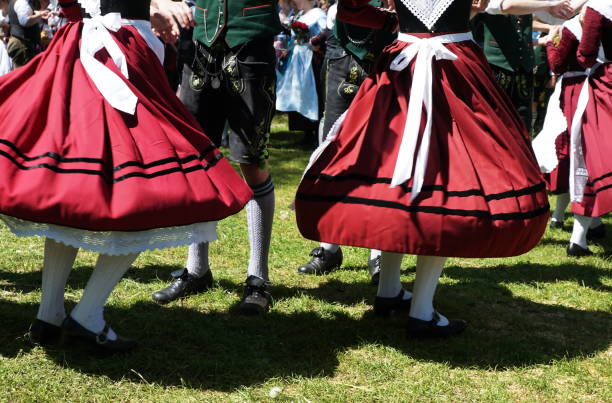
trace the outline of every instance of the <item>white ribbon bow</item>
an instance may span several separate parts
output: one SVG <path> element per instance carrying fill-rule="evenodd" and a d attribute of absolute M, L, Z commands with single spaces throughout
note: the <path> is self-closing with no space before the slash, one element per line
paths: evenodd
<path fill-rule="evenodd" d="M 469 32 L 460 34 L 450 34 L 427 38 L 420 38 L 405 34 L 399 34 L 398 40 L 413 43 L 401 51 L 392 62 L 390 66 L 391 70 L 398 71 L 404 70 L 416 56 L 415 68 L 412 80 L 407 120 L 403 131 L 403 135 L 390 187 L 401 185 L 412 177 L 412 170 L 416 153 L 416 165 L 414 171 L 414 178 L 410 200 L 413 201 L 421 191 L 428 159 L 431 134 L 431 127 L 433 111 L 432 98 L 432 59 L 456 60 L 458 57 L 444 46 L 444 43 L 459 42 L 473 39 Z M 426 123 L 418 152 L 416 152 L 423 105 L 426 110 Z"/>
<path fill-rule="evenodd" d="M 590 68 L 586 70 L 587 78 L 584 82 L 579 95 L 577 107 L 571 122 L 570 137 L 570 174 L 569 183 L 571 202 L 582 202 L 585 186 L 588 180 L 588 175 L 582 147 L 582 119 L 589 101 L 589 87 L 590 77 L 602 63 L 597 63 Z"/>
<path fill-rule="evenodd" d="M 106 49 L 117 67 L 125 78 L 129 78 L 127 63 L 125 56 L 111 35 L 109 31 L 117 32 L 122 26 L 120 13 L 109 13 L 103 16 L 97 16 L 84 20 L 80 57 L 83 67 L 102 95 L 113 108 L 134 115 L 138 101 L 137 97 L 123 80 L 111 70 L 95 58 L 95 54 L 102 49 Z"/>

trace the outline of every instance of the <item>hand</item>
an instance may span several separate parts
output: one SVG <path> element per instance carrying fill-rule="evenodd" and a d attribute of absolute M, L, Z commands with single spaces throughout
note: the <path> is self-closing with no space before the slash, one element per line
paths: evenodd
<path fill-rule="evenodd" d="M 548 11 L 551 15 L 557 18 L 566 19 L 570 18 L 574 14 L 574 10 L 569 0 L 558 0 L 550 3 Z"/>
<path fill-rule="evenodd" d="M 488 7 L 489 1 L 490 0 L 472 0 L 472 2 L 470 14 L 470 18 L 473 18 L 476 14 L 486 11 L 484 10 Z"/>
<path fill-rule="evenodd" d="M 164 42 L 171 43 L 176 42 L 180 34 L 180 27 L 187 29 L 196 25 L 190 9 L 185 2 L 175 2 L 171 0 L 151 0 L 150 15 L 153 31 L 160 36 Z"/>

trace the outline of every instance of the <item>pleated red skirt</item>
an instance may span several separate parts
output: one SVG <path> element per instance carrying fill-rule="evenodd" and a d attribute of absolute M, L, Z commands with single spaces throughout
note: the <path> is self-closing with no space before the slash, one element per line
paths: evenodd
<path fill-rule="evenodd" d="M 565 131 L 557 137 L 555 144 L 558 161 L 557 167 L 548 174 L 544 175 L 549 191 L 554 194 L 561 194 L 569 192 L 569 173 L 570 161 L 569 157 L 570 145 L 569 131 Z M 577 107 L 580 91 L 585 80 L 584 76 L 563 78 L 560 105 L 567 122 L 567 127 L 570 128 L 574 113 Z"/>
<path fill-rule="evenodd" d="M 170 89 L 162 65 L 135 28 L 126 25 L 112 35 L 127 59 L 129 79 L 123 79 L 138 98 L 136 112 L 133 116 L 116 110 L 102 97 L 84 69 L 79 58 L 79 45 L 82 22 L 69 24 L 59 31 L 48 49 L 25 66 L 0 78 L 0 213 L 31 221 L 48 223 L 95 231 L 133 231 L 219 220 L 239 211 L 252 196 L 249 188 L 203 133 L 195 119 Z M 95 57 L 117 74 L 123 77 L 104 48 Z"/>
<path fill-rule="evenodd" d="M 390 71 L 389 64 L 408 43 L 395 42 L 384 51 L 374 72 L 362 85 L 336 138 L 306 173 L 297 191 L 296 208 L 298 226 L 304 236 L 314 240 L 411 254 L 466 257 L 496 257 L 522 254 L 535 246 L 545 230 L 549 208 L 544 183 L 527 137 L 527 132 L 513 106 L 498 86 L 479 47 L 471 41 L 444 45 L 459 57 L 456 61 L 433 61 L 433 117 L 430 153 L 422 191 L 414 201 L 410 201 L 411 179 L 401 187 L 389 188 L 406 120 L 414 63 L 402 72 Z M 421 132 L 426 118 L 423 112 Z"/>
<path fill-rule="evenodd" d="M 584 191 L 584 195 L 582 203 L 572 203 L 572 211 L 578 214 L 595 217 L 599 217 L 612 211 L 612 63 L 606 63 L 595 71 L 588 81 L 589 89 L 589 101 L 582 120 L 582 141 L 586 167 L 588 172 L 588 181 Z"/>

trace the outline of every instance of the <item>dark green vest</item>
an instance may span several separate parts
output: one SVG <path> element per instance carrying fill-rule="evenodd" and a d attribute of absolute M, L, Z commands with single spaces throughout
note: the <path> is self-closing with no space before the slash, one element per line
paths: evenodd
<path fill-rule="evenodd" d="M 342 47 L 358 59 L 363 60 L 372 61 L 381 54 L 382 49 L 391 43 L 396 39 L 397 34 L 382 30 L 376 30 L 349 24 L 336 19 L 334 27 L 334 34 Z M 379 8 L 382 4 L 381 0 L 373 0 L 368 3 Z"/>
<path fill-rule="evenodd" d="M 528 73 L 533 72 L 534 62 L 534 56 L 532 42 L 532 19 L 531 15 L 516 16 L 510 15 L 496 15 L 482 14 L 482 21 L 484 25 L 484 52 L 489 63 L 498 67 L 511 71 L 517 71 L 521 70 Z"/>
<path fill-rule="evenodd" d="M 277 0 L 197 0 L 195 14 L 196 26 L 194 30 L 194 38 L 206 45 L 210 46 L 216 41 L 223 36 L 226 43 L 231 48 L 264 36 L 272 36 L 278 34 L 281 30 L 277 7 Z"/>

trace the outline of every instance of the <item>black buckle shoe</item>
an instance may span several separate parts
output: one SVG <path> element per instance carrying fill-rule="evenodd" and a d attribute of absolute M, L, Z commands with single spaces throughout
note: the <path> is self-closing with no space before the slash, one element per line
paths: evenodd
<path fill-rule="evenodd" d="M 111 327 L 107 324 L 101 332 L 97 334 L 88 330 L 70 316 L 64 320 L 62 326 L 67 346 L 72 342 L 82 342 L 91 347 L 93 347 L 96 352 L 108 355 L 118 353 L 126 353 L 133 350 L 137 345 L 137 341 L 117 335 L 117 340 L 108 340 L 108 333 Z"/>
<path fill-rule="evenodd" d="M 453 320 L 449 319 L 449 324 L 445 326 L 437 326 L 440 319 L 438 312 L 434 311 L 433 318 L 431 321 L 427 321 L 421 320 L 411 317 L 408 318 L 408 322 L 406 332 L 407 337 L 423 339 L 428 338 L 437 338 L 454 336 L 463 332 L 467 326 L 467 322 L 463 320 Z"/>
<path fill-rule="evenodd" d="M 592 228 L 589 229 L 587 233 L 587 239 L 590 240 L 602 239 L 606 237 L 606 232 L 605 225 L 602 223 L 596 227 Z"/>
<path fill-rule="evenodd" d="M 590 256 L 594 253 L 587 248 L 582 248 L 580 245 L 570 242 L 567 247 L 566 252 L 567 250 L 567 256 L 573 257 L 577 257 Z"/>
<path fill-rule="evenodd" d="M 243 296 L 240 305 L 240 312 L 247 315 L 256 315 L 265 312 L 269 309 L 271 301 L 271 295 L 268 291 L 269 282 L 259 277 L 251 275 L 246 278 L 245 284 L 246 284 Z"/>
<path fill-rule="evenodd" d="M 29 330 L 29 339 L 31 343 L 35 345 L 46 346 L 46 347 L 60 344 L 62 336 L 62 328 L 58 326 L 52 324 L 38 319 L 35 319 L 31 326 Z"/>
<path fill-rule="evenodd" d="M 373 259 L 368 262 L 369 270 L 371 274 L 371 284 L 376 285 L 380 284 L 379 283 L 380 271 L 380 261 L 381 257 L 380 255 Z"/>
<path fill-rule="evenodd" d="M 185 297 L 189 295 L 205 291 L 211 288 L 213 284 L 213 277 L 210 269 L 201 277 L 196 277 L 188 273 L 187 269 L 183 269 L 182 271 L 172 273 L 174 279 L 168 287 L 157 291 L 152 294 L 152 300 L 159 304 L 166 304 L 177 299 Z"/>
<path fill-rule="evenodd" d="M 298 273 L 303 274 L 323 274 L 328 273 L 341 266 L 343 258 L 341 247 L 334 253 L 328 252 L 322 247 L 317 247 L 312 250 L 310 254 L 312 258 L 309 262 L 298 268 Z"/>
<path fill-rule="evenodd" d="M 412 298 L 408 299 L 403 299 L 406 292 L 404 289 L 401 289 L 399 293 L 396 297 L 382 297 L 376 296 L 374 303 L 374 312 L 376 316 L 384 317 L 389 316 L 391 312 L 395 311 L 400 312 L 405 312 L 410 310 L 410 307 Z"/>

